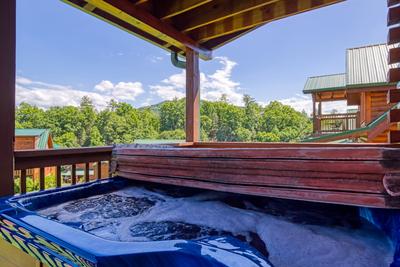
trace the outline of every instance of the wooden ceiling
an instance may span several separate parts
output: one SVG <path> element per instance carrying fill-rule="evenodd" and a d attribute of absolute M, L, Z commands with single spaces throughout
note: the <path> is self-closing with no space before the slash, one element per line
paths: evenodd
<path fill-rule="evenodd" d="M 195 50 L 204 59 L 211 59 L 211 51 L 269 22 L 343 1 L 345 0 L 63 0 L 63 1 L 144 39 L 169 51 L 184 54 L 187 48 Z"/>

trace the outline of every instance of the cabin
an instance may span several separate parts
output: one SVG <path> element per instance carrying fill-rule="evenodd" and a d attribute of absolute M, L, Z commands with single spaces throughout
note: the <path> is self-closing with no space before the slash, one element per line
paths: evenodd
<path fill-rule="evenodd" d="M 312 96 L 313 114 L 312 112 L 313 126 L 313 137 L 307 141 L 336 141 L 345 139 L 349 142 L 357 142 L 384 143 L 388 142 L 388 134 L 390 129 L 394 130 L 398 129 L 396 125 L 387 125 L 378 129 L 374 128 L 379 124 L 373 124 L 392 109 L 395 104 L 387 102 L 387 96 L 390 91 L 396 89 L 396 83 L 391 83 L 387 81 L 387 74 L 389 70 L 388 57 L 391 46 L 384 44 L 378 44 L 346 49 L 346 60 L 345 73 L 334 74 L 319 76 L 309 77 L 304 87 L 303 93 Z M 324 108 L 330 104 L 336 103 L 339 101 L 344 102 L 346 110 L 339 112 L 326 111 Z"/>
<path fill-rule="evenodd" d="M 330 139 L 339 134 L 340 138 L 373 140 L 386 131 L 388 138 L 381 143 L 345 144 L 327 144 L 327 139 L 316 139 L 316 143 L 271 144 L 267 143 L 206 143 L 200 141 L 200 79 L 199 60 L 212 60 L 212 51 L 274 21 L 342 2 L 342 0 L 277 0 L 231 1 L 201 0 L 180 1 L 132 0 L 62 0 L 74 8 L 100 19 L 99 23 L 108 23 L 157 46 L 171 53 L 171 62 L 175 67 L 186 69 L 186 139 L 184 143 L 154 146 L 143 145 L 131 146 L 33 150 L 14 150 L 16 51 L 16 0 L 0 1 L 0 88 L 2 95 L 0 102 L 0 196 L 6 198 L 14 195 L 13 170 L 21 170 L 20 188 L 22 198 L 26 193 L 26 170 L 34 168 L 44 169 L 51 166 L 56 168 L 56 189 L 45 188 L 43 170 L 40 176 L 40 192 L 33 194 L 44 199 L 63 200 L 57 197 L 79 188 L 76 172 L 76 166 L 83 163 L 85 167 L 84 183 L 89 182 L 89 163 L 97 163 L 97 179 L 102 177 L 102 162 L 111 162 L 108 177 L 114 176 L 125 180 L 212 190 L 267 197 L 354 206 L 387 210 L 400 208 L 400 131 L 391 127 L 400 122 L 400 110 L 395 106 L 386 112 L 384 107 L 372 105 L 372 98 L 378 104 L 387 93 L 388 108 L 400 102 L 400 92 L 394 85 L 400 81 L 400 49 L 396 46 L 381 47 L 388 55 L 387 67 L 379 67 L 379 78 L 368 80 L 357 72 L 346 78 L 342 75 L 332 76 L 332 85 L 322 87 L 332 92 L 315 91 L 315 104 L 339 98 L 359 107 L 352 118 L 344 119 L 356 121 L 343 128 L 331 126 Z M 131 250 L 125 244 L 113 243 L 103 250 L 91 238 L 75 240 L 75 229 L 11 206 L 6 202 L 0 202 L 0 223 L 1 237 L 1 260 L 11 266 L 111 266 L 107 260 L 119 260 L 128 262 L 120 252 Z M 400 0 L 388 0 L 388 45 L 400 44 Z M 71 166 L 71 187 L 62 188 L 61 166 Z M 104 179 L 87 185 L 101 189 Z M 395 247 L 400 248 L 398 237 L 394 236 Z M 321 89 L 321 85 L 314 85 L 309 90 Z M 369 61 L 360 62 L 360 66 L 369 66 Z M 325 136 L 320 128 L 317 138 Z M 398 233 L 398 229 L 389 229 L 390 233 Z M 366 57 L 354 57 L 353 62 Z M 355 48 L 354 55 L 363 50 Z M 315 114 L 322 114 L 322 106 Z M 112 178 L 103 184 L 115 182 Z M 387 84 L 372 84 L 379 81 Z M 363 112 L 362 107 L 370 105 Z M 376 209 L 368 209 L 372 214 Z"/>
<path fill-rule="evenodd" d="M 49 129 L 15 129 L 15 142 L 14 146 L 16 151 L 21 150 L 38 150 L 53 149 L 54 147 L 53 139 L 51 133 Z M 31 176 L 34 179 L 38 179 L 40 175 L 40 169 L 28 169 L 27 172 L 27 176 Z M 54 173 L 52 168 L 48 167 L 44 169 L 44 175 L 47 176 Z M 21 177 L 21 171 L 17 170 L 13 172 L 15 177 Z"/>
<path fill-rule="evenodd" d="M 52 136 L 49 129 L 15 129 L 15 150 L 34 149 L 51 149 L 55 147 L 53 141 Z"/>

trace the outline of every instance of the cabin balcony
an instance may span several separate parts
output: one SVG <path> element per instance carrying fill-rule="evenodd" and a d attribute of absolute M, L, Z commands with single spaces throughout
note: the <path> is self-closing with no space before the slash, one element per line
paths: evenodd
<path fill-rule="evenodd" d="M 345 113 L 326 114 L 316 115 L 313 120 L 314 120 L 314 135 L 320 135 L 327 134 L 338 133 L 359 128 L 361 127 L 360 118 L 360 113 L 358 110 L 357 112 Z"/>

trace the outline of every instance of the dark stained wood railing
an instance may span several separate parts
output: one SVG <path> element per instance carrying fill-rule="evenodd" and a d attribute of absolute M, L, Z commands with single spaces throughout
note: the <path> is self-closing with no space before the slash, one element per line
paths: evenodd
<path fill-rule="evenodd" d="M 322 134 L 337 133 L 349 130 L 353 130 L 360 127 L 360 113 L 359 112 L 355 113 L 351 113 L 331 114 L 317 115 L 315 118 L 317 127 L 315 134 L 320 135 Z"/>
<path fill-rule="evenodd" d="M 35 173 L 34 169 L 39 169 L 39 190 L 49 189 L 45 187 L 46 169 L 50 167 L 55 168 L 55 186 L 60 188 L 63 184 L 62 177 L 62 167 L 68 166 L 71 170 L 70 178 L 70 184 L 73 185 L 78 182 L 77 169 L 78 164 L 84 164 L 84 182 L 90 182 L 90 168 L 93 163 L 97 165 L 95 170 L 93 170 L 94 174 L 98 174 L 93 178 L 98 179 L 102 178 L 102 163 L 106 162 L 109 163 L 112 153 L 112 147 L 96 147 L 82 148 L 62 149 L 40 150 L 20 150 L 14 152 L 15 164 L 14 170 L 14 175 L 18 176 L 20 180 L 19 184 L 20 188 L 20 192 L 15 192 L 18 193 L 25 194 L 27 191 L 27 177 L 34 177 Z"/>

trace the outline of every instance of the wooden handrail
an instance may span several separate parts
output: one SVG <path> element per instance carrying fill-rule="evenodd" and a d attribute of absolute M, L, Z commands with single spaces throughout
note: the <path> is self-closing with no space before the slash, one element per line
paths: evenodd
<path fill-rule="evenodd" d="M 65 165 L 80 163 L 95 162 L 105 160 L 110 160 L 111 158 L 112 146 L 105 147 L 94 147 L 82 148 L 60 149 L 38 150 L 20 150 L 14 152 L 15 164 L 15 170 L 16 170 L 45 167 Z"/>
<path fill-rule="evenodd" d="M 39 190 L 46 190 L 45 182 L 46 176 L 46 167 L 55 167 L 55 187 L 62 187 L 62 177 L 61 166 L 71 166 L 71 179 L 70 184 L 74 185 L 74 184 L 78 183 L 77 166 L 79 164 L 84 164 L 84 182 L 90 182 L 90 163 L 96 163 L 97 177 L 93 177 L 98 179 L 102 178 L 102 162 L 109 162 L 111 159 L 113 147 L 109 146 L 105 147 L 96 147 L 80 148 L 60 149 L 38 150 L 20 150 L 14 152 L 15 165 L 14 170 L 14 174 L 19 174 L 20 180 L 20 193 L 24 195 L 27 191 L 27 170 L 34 169 L 39 169 Z M 35 173 L 34 171 L 30 174 L 34 177 Z"/>

